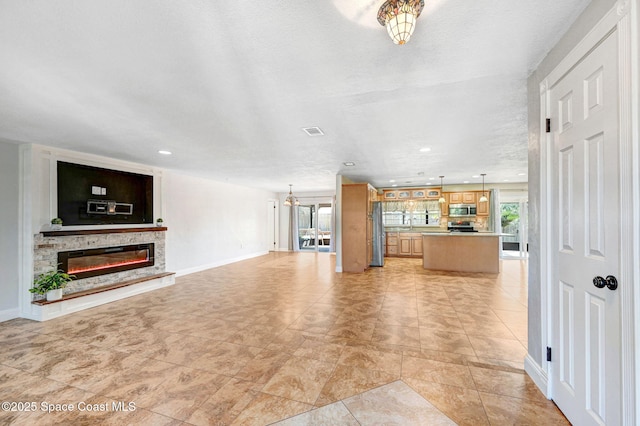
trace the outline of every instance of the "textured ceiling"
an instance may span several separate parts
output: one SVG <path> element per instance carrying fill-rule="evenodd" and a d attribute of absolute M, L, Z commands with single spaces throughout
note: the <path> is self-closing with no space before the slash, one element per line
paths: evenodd
<path fill-rule="evenodd" d="M 527 133 L 526 78 L 587 4 L 588 0 L 484 1 L 428 0 L 411 41 L 403 46 L 394 45 L 375 17 L 382 0 L 271 1 L 157 0 L 0 0 L 0 139 L 47 145 L 152 165 L 232 183 L 284 192 L 292 182 L 295 191 L 333 190 L 337 173 L 382 187 L 394 179 L 401 185 L 424 185 L 430 177 L 445 175 L 445 183 L 480 182 L 470 176 L 487 172 L 486 182 L 527 181 Z M 318 125 L 326 136 L 309 138 L 301 128 Z M 173 151 L 172 157 L 157 154 L 159 148 Z M 344 167 L 346 161 L 356 162 L 355 167 Z"/>

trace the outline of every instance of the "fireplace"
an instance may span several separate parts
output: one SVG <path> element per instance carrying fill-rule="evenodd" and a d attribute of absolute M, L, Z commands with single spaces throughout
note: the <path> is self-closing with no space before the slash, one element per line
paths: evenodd
<path fill-rule="evenodd" d="M 91 277 L 129 270 L 146 267 L 154 265 L 154 243 L 147 244 L 138 244 L 104 248 L 58 252 L 58 262 L 62 270 L 73 275 L 78 279 Z"/>

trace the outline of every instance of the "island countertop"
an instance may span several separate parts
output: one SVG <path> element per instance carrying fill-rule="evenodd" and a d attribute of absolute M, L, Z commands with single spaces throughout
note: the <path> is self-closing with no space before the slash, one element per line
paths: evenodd
<path fill-rule="evenodd" d="M 431 233 L 422 233 L 423 245 L 423 268 L 428 269 L 462 272 L 469 272 L 500 273 L 499 249 L 500 237 L 498 233 L 481 232 L 473 233 L 469 232 Z"/>

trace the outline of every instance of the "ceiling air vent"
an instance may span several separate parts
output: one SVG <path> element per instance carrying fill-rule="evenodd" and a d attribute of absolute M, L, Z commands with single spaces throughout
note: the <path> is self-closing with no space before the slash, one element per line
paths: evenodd
<path fill-rule="evenodd" d="M 323 136 L 324 134 L 322 130 L 318 127 L 308 127 L 302 129 L 310 136 Z"/>

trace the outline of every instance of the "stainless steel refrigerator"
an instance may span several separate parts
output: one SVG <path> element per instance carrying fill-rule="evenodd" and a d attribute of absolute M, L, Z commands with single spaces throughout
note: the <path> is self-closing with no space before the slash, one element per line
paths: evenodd
<path fill-rule="evenodd" d="M 385 242 L 385 233 L 383 219 L 382 202 L 373 202 L 373 213 L 372 217 L 373 221 L 373 258 L 370 266 L 384 266 Z"/>

